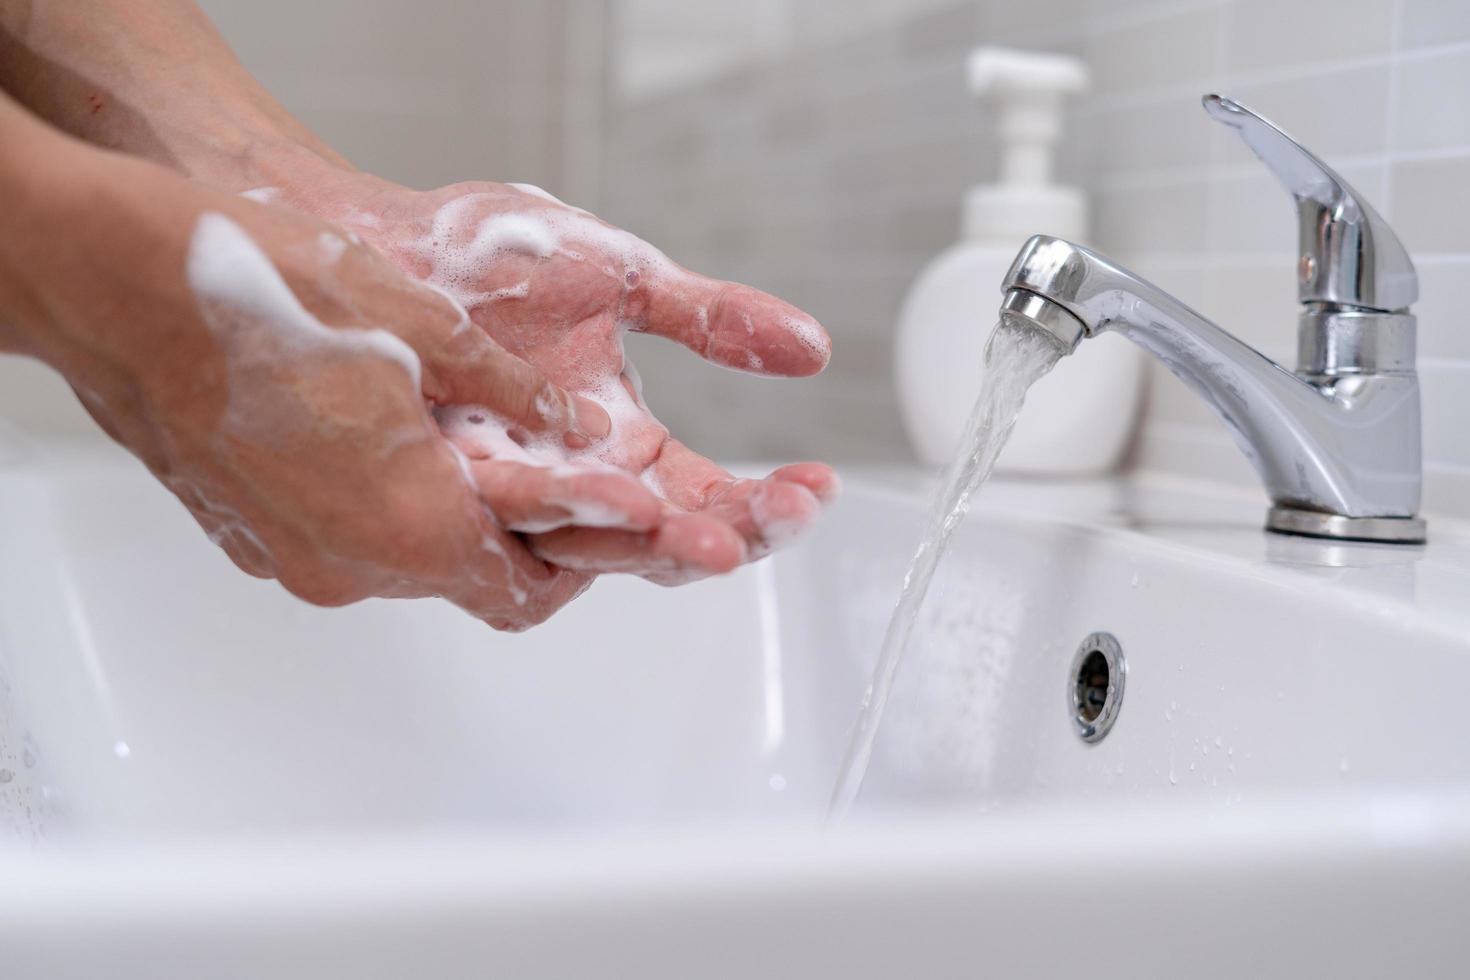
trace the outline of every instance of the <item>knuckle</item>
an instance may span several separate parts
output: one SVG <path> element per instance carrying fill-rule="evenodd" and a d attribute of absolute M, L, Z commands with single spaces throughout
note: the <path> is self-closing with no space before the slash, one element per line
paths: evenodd
<path fill-rule="evenodd" d="M 348 605 L 366 598 L 371 592 L 348 576 L 319 569 L 282 571 L 279 576 L 280 583 L 290 593 L 308 604 L 323 607 L 339 607 Z"/>

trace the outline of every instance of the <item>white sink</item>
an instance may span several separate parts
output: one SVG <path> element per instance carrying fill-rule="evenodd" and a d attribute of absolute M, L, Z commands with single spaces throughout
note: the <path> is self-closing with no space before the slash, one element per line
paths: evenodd
<path fill-rule="evenodd" d="M 499 636 L 439 602 L 379 602 L 319 611 L 238 573 L 137 465 L 113 453 L 88 451 L 0 465 L 0 775 L 0 834 L 10 840 L 0 881 L 0 948 L 6 976 L 550 976 L 953 975 L 1084 972 L 1094 975 L 1455 975 L 1470 952 L 1458 915 L 1470 898 L 1470 762 L 1459 716 L 1470 640 L 1470 535 L 1435 522 L 1427 549 L 1330 544 L 1263 534 L 1260 500 L 1152 480 L 988 486 L 943 567 L 892 700 L 863 798 L 847 827 L 824 830 L 821 816 L 922 515 L 927 482 L 909 474 L 848 473 L 845 500 L 803 545 L 731 577 L 673 591 L 609 579 L 546 626 L 521 636 Z M 1096 745 L 1078 739 L 1068 698 L 1077 643 L 1097 630 L 1117 637 L 1128 672 L 1115 727 Z"/>

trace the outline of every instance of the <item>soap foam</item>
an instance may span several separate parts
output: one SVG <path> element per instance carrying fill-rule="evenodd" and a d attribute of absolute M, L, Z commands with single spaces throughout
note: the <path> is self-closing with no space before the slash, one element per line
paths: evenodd
<path fill-rule="evenodd" d="M 191 238 L 185 274 L 207 325 L 219 341 L 231 375 L 265 362 L 299 358 L 318 352 L 341 352 L 389 360 L 403 367 L 417 392 L 421 390 L 421 366 L 415 351 L 394 334 L 380 328 L 328 328 L 304 308 L 267 257 L 240 226 L 219 213 L 202 213 Z M 208 526 L 209 537 L 252 565 L 259 561 L 258 573 L 272 573 L 269 550 L 237 511 L 211 501 L 197 486 L 176 477 L 169 485 Z M 233 435 L 265 441 L 277 436 L 261 418 L 270 415 L 269 406 L 252 400 L 241 385 L 232 385 L 225 423 Z M 516 606 L 524 606 L 530 598 L 526 576 L 492 532 L 481 534 L 481 550 L 497 558 L 504 569 L 503 584 Z M 424 428 L 410 425 L 401 432 L 383 432 L 380 448 L 389 455 L 406 444 L 427 438 Z M 347 246 L 339 236 L 324 231 L 317 243 L 335 259 Z M 464 455 L 451 445 L 467 490 L 474 492 L 476 487 Z M 444 294 L 457 308 L 465 326 L 470 320 L 453 295 Z M 480 586 L 490 584 L 471 571 L 466 574 Z M 589 520 L 607 516 L 589 513 Z"/>
<path fill-rule="evenodd" d="M 521 182 L 511 182 L 506 185 L 521 192 L 541 199 L 553 204 L 565 207 L 572 207 L 537 185 Z"/>
<path fill-rule="evenodd" d="M 249 315 L 253 327 L 271 331 L 283 349 L 331 348 L 384 358 L 400 364 L 412 379 L 416 391 L 421 385 L 421 367 L 417 355 L 403 340 L 383 329 L 328 328 L 310 314 L 301 304 L 264 253 L 237 224 L 219 213 L 207 212 L 200 216 L 190 243 L 187 261 L 187 280 L 204 313 L 206 321 L 224 343 L 227 358 L 243 346 L 239 322 L 232 316 L 215 315 L 222 312 Z"/>
<path fill-rule="evenodd" d="M 758 557 L 788 545 L 796 540 L 810 528 L 821 507 L 820 503 L 810 490 L 800 484 L 786 483 L 782 487 L 794 487 L 810 498 L 810 506 L 804 513 L 780 515 L 774 512 L 770 500 L 773 489 L 771 484 L 762 483 L 750 494 L 749 503 L 751 516 L 761 535 L 763 544 L 754 550 Z"/>

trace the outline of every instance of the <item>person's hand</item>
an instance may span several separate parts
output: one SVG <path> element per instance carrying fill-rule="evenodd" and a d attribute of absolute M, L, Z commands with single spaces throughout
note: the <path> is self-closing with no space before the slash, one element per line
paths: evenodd
<path fill-rule="evenodd" d="M 528 538 L 534 552 L 559 565 L 591 572 L 626 571 L 667 583 L 724 571 L 764 554 L 803 530 L 836 493 L 836 476 L 816 462 L 782 467 L 763 480 L 739 480 L 671 437 L 643 404 L 637 376 L 623 354 L 624 330 L 644 331 L 676 341 L 714 363 L 757 374 L 800 377 L 820 372 L 830 356 L 830 340 L 819 325 L 801 311 L 752 288 L 693 275 L 638 239 L 529 186 L 488 183 L 460 184 L 421 194 L 348 170 L 327 170 L 296 184 L 260 192 L 263 197 L 319 214 L 353 229 L 407 272 L 453 296 L 486 334 L 545 373 L 552 381 L 603 406 L 612 421 L 609 439 L 577 451 L 536 438 L 471 397 L 437 412 L 443 431 L 469 456 L 471 471 L 487 499 L 534 498 L 556 474 L 614 468 L 636 475 L 667 504 L 656 528 L 589 528 L 581 520 Z M 583 500 L 580 514 L 597 514 L 596 500 Z M 544 467 L 535 478 L 523 466 Z"/>
<path fill-rule="evenodd" d="M 534 494 L 519 485 L 513 463 L 472 480 L 464 459 L 438 432 L 432 405 L 481 404 L 527 436 L 569 451 L 586 451 L 609 432 L 609 419 L 599 406 L 566 393 L 469 323 L 453 302 L 394 268 L 374 249 L 310 216 L 206 190 L 151 165 L 98 154 L 49 180 L 46 205 L 15 211 L 16 240 L 27 237 L 27 220 L 47 227 L 29 257 L 30 300 L 16 316 L 25 326 L 12 346 L 41 357 L 62 371 L 102 427 L 143 460 L 241 569 L 274 579 L 313 604 L 338 605 L 370 596 L 444 596 L 497 628 L 524 628 L 545 618 L 584 589 L 589 577 L 538 559 L 510 527 L 558 527 L 569 517 L 561 498 L 600 500 L 597 521 L 620 533 L 641 533 L 659 525 L 662 504 L 632 477 L 622 472 L 559 474 L 530 469 Z M 487 483 L 517 484 L 509 498 Z"/>

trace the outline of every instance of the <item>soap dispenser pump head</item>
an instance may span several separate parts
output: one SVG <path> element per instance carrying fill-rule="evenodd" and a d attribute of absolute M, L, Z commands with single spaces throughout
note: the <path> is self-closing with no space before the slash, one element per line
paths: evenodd
<path fill-rule="evenodd" d="M 990 100 L 994 108 L 996 141 L 999 149 L 998 180 L 993 184 L 973 188 L 968 197 L 965 224 L 968 237 L 1022 239 L 1039 230 L 1065 237 L 1085 237 L 1085 204 L 1079 190 L 1053 185 L 1054 150 L 1061 136 L 1066 96 L 1084 91 L 1090 83 L 1087 68 L 1079 59 L 1064 55 L 982 46 L 971 51 L 966 68 L 970 93 Z"/>

